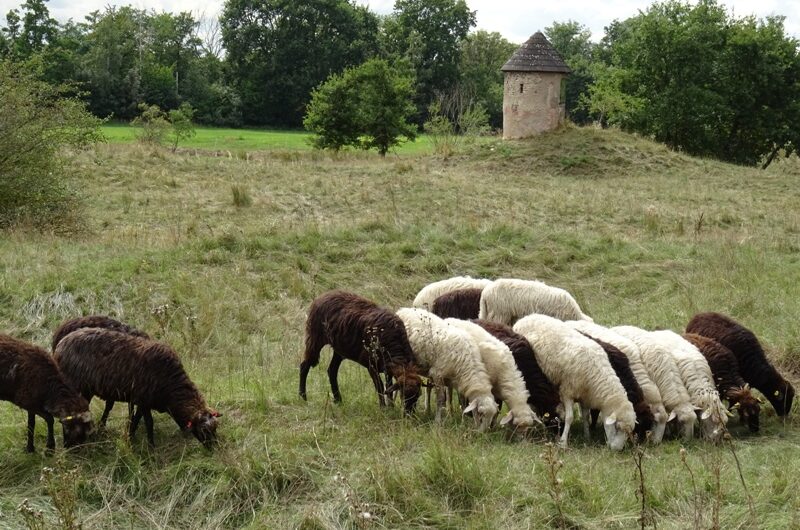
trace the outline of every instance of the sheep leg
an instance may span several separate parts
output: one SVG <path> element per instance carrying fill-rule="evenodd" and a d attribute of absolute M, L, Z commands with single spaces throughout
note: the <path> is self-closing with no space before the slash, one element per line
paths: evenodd
<path fill-rule="evenodd" d="M 426 394 L 426 414 L 430 414 L 431 410 L 431 395 L 433 390 L 432 386 L 429 385 L 425 390 Z"/>
<path fill-rule="evenodd" d="M 111 400 L 107 400 L 105 403 L 105 407 L 102 415 L 100 419 L 100 425 L 105 427 L 110 413 L 113 408 L 115 401 Z"/>
<path fill-rule="evenodd" d="M 31 412 L 28 412 L 27 435 L 27 441 L 26 450 L 29 454 L 34 452 L 34 441 L 35 419 L 35 414 Z"/>
<path fill-rule="evenodd" d="M 47 441 L 46 446 L 49 451 L 53 451 L 55 449 L 54 426 L 54 419 L 52 415 L 48 413 L 45 413 L 41 416 L 44 418 L 47 425 Z"/>
<path fill-rule="evenodd" d="M 148 442 L 151 447 L 155 447 L 154 438 L 154 427 L 151 409 L 145 407 L 143 416 L 144 418 L 147 436 Z"/>
<path fill-rule="evenodd" d="M 335 403 L 341 403 L 342 400 L 338 384 L 338 374 L 339 368 L 344 358 L 334 351 L 332 358 L 327 370 L 333 398 Z"/>
<path fill-rule="evenodd" d="M 300 365 L 299 391 L 299 395 L 303 400 L 307 400 L 306 387 L 306 383 L 308 374 L 312 364 L 308 361 L 304 360 Z"/>
<path fill-rule="evenodd" d="M 567 446 L 570 428 L 573 420 L 574 414 L 573 408 L 574 402 L 568 398 L 563 401 L 565 411 L 564 418 L 564 427 L 562 435 L 559 442 L 559 446 L 562 448 L 566 448 Z"/>
<path fill-rule="evenodd" d="M 376 390 L 378 394 L 379 404 L 380 408 L 386 406 L 383 384 L 379 374 L 373 367 L 369 367 L 368 371 Z"/>
<path fill-rule="evenodd" d="M 584 435 L 586 442 L 589 442 L 591 438 L 590 420 L 591 418 L 591 409 L 585 405 L 581 404 L 581 413 L 584 431 Z"/>
<path fill-rule="evenodd" d="M 134 415 L 131 417 L 129 427 L 129 438 L 132 443 L 134 437 L 143 413 L 141 405 L 136 411 Z"/>
<path fill-rule="evenodd" d="M 437 385 L 436 390 L 436 396 L 437 400 L 435 420 L 437 424 L 441 424 L 442 420 L 442 413 L 446 405 L 447 395 L 445 389 L 441 386 Z"/>

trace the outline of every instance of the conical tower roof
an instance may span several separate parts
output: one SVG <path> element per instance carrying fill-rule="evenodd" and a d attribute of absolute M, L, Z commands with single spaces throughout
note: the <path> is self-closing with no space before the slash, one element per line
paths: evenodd
<path fill-rule="evenodd" d="M 536 32 L 530 39 L 521 46 L 501 68 L 502 71 L 545 72 L 551 72 L 570 73 L 571 71 L 559 54 L 541 32 Z"/>

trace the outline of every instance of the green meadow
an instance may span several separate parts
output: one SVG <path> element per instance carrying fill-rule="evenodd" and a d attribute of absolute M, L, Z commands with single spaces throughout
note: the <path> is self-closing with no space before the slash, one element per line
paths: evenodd
<path fill-rule="evenodd" d="M 404 417 L 398 407 L 379 409 L 366 369 L 345 361 L 339 374 L 344 403 L 331 403 L 326 371 L 329 349 L 309 375 L 308 403 L 296 395 L 306 309 L 315 296 L 332 288 L 349 289 L 394 309 L 408 304 L 424 284 L 455 275 L 537 278 L 570 291 L 596 322 L 680 330 L 697 311 L 714 310 L 733 315 L 759 335 L 773 361 L 797 384 L 800 371 L 800 160 L 779 160 L 766 171 L 685 156 L 650 141 L 616 131 L 571 127 L 523 142 L 486 139 L 446 159 L 432 153 L 426 138 L 383 159 L 373 153 L 347 152 L 333 156 L 308 149 L 304 133 L 203 129 L 176 154 L 133 143 L 129 127 L 105 126 L 109 142 L 73 155 L 83 177 L 72 183 L 81 201 L 74 223 L 44 233 L 22 227 L 0 234 L 0 331 L 46 346 L 52 331 L 62 320 L 81 314 L 109 314 L 172 344 L 209 403 L 221 411 L 220 446 L 214 453 L 181 434 L 168 416 L 155 414 L 156 449 L 147 448 L 142 428 L 132 444 L 125 438 L 125 406 L 117 406 L 107 426 L 85 447 L 45 454 L 44 424 L 38 420 L 35 455 L 25 454 L 25 411 L 0 401 L 0 528 L 105 528 L 301 528 L 305 529 L 426 528 L 558 528 L 611 529 L 650 528 L 800 529 L 798 407 L 783 421 L 766 405 L 757 436 L 730 418 L 731 442 L 719 446 L 675 440 L 613 454 L 605 448 L 601 429 L 588 441 L 576 424 L 567 451 L 553 449 L 541 432 L 526 440 L 509 439 L 501 430 L 480 434 L 455 411 L 439 426 L 420 404 L 414 417 Z M 103 404 L 95 399 L 92 412 L 99 418 Z"/>

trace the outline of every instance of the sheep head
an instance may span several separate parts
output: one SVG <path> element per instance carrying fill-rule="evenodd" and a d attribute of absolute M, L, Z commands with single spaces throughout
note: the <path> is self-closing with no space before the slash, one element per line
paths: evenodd
<path fill-rule="evenodd" d="M 487 430 L 498 412 L 498 407 L 493 397 L 487 396 L 483 396 L 472 400 L 462 413 L 466 414 L 472 412 L 476 424 L 481 432 Z"/>
<path fill-rule="evenodd" d="M 186 429 L 190 431 L 206 448 L 211 449 L 217 442 L 216 431 L 218 423 L 217 419 L 222 414 L 212 409 L 203 409 L 196 414 L 186 423 Z"/>
<path fill-rule="evenodd" d="M 627 440 L 631 434 L 631 429 L 621 423 L 617 418 L 616 413 L 613 413 L 604 419 L 604 428 L 608 446 L 615 451 L 621 451 L 624 447 Z"/>
<path fill-rule="evenodd" d="M 745 386 L 728 392 L 728 398 L 732 405 L 729 410 L 738 411 L 741 424 L 747 424 L 750 431 L 754 433 L 759 431 L 760 402 L 750 391 L 749 385 L 745 384 Z"/>
<path fill-rule="evenodd" d="M 68 448 L 85 443 L 88 437 L 94 430 L 91 414 L 88 410 L 77 414 L 64 415 L 59 420 L 62 425 L 64 443 L 64 447 Z"/>
<path fill-rule="evenodd" d="M 400 390 L 402 394 L 406 413 L 411 414 L 414 410 L 416 404 L 421 394 L 422 381 L 413 365 L 409 365 L 395 371 L 394 376 L 396 381 L 385 390 L 385 394 L 391 397 L 395 391 Z"/>

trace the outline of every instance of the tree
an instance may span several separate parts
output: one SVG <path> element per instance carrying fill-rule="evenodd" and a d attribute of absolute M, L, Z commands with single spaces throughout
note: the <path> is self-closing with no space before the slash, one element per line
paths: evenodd
<path fill-rule="evenodd" d="M 384 20 L 383 31 L 385 52 L 396 58 L 406 58 L 414 69 L 416 80 L 416 90 L 415 103 L 417 107 L 416 122 L 423 124 L 428 106 L 434 101 L 436 92 L 449 92 L 459 82 L 460 45 L 476 22 L 476 11 L 470 11 L 465 0 L 396 0 L 393 14 Z"/>
<path fill-rule="evenodd" d="M 335 74 L 313 92 L 304 121 L 305 128 L 315 134 L 312 143 L 318 148 L 328 148 L 336 150 L 349 145 L 364 149 L 376 149 L 382 157 L 392 148 L 406 139 L 413 140 L 416 135 L 416 127 L 408 122 L 415 109 L 411 101 L 413 94 L 413 78 L 399 69 L 380 59 L 372 59 L 359 66 L 345 70 L 342 74 Z"/>
<path fill-rule="evenodd" d="M 169 111 L 168 116 L 168 120 L 171 126 L 169 134 L 172 142 L 172 152 L 176 152 L 179 141 L 193 137 L 196 133 L 193 121 L 194 111 L 189 103 L 183 102 L 179 108 Z"/>
<path fill-rule="evenodd" d="M 244 115 L 249 123 L 294 126 L 300 125 L 312 89 L 334 73 L 341 72 L 345 67 L 360 64 L 377 53 L 378 18 L 368 8 L 355 5 L 347 0 L 307 0 L 303 2 L 292 0 L 227 0 L 220 20 L 229 76 L 241 96 Z"/>
<path fill-rule="evenodd" d="M 482 106 L 488 114 L 490 126 L 498 128 L 502 127 L 503 113 L 503 100 L 504 82 L 501 68 L 514 52 L 518 46 L 508 41 L 498 33 L 481 30 L 468 35 L 460 44 L 460 59 L 458 88 L 465 98 L 472 103 Z"/>
<path fill-rule="evenodd" d="M 74 169 L 68 164 L 69 156 L 63 150 L 64 146 L 82 147 L 103 138 L 99 129 L 100 121 L 88 113 L 83 102 L 66 94 L 74 93 L 74 87 L 54 86 L 40 80 L 41 72 L 35 63 L 16 63 L 6 60 L 0 60 L 0 125 L 0 227 L 6 227 L 24 219 L 37 225 L 47 225 L 57 222 L 69 213 L 73 195 L 68 185 Z"/>
<path fill-rule="evenodd" d="M 591 118 L 585 106 L 581 104 L 581 100 L 587 96 L 589 88 L 595 81 L 595 61 L 593 57 L 595 46 L 591 41 L 591 33 L 589 29 L 576 21 L 569 20 L 565 22 L 555 22 L 544 30 L 545 35 L 553 46 L 559 53 L 572 71 L 566 80 L 566 107 L 568 115 L 573 122 L 579 124 L 587 124 Z"/>

